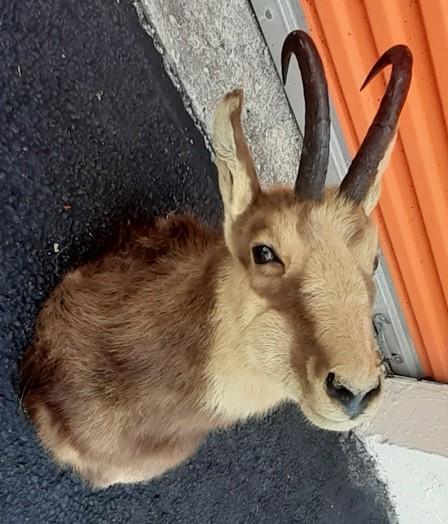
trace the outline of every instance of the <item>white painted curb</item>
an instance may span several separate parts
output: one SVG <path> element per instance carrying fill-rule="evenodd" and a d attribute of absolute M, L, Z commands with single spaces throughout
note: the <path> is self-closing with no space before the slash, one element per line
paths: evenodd
<path fill-rule="evenodd" d="M 391 378 L 386 381 L 386 394 L 383 405 L 374 419 L 360 428 L 356 432 L 376 461 L 378 472 L 387 486 L 398 517 L 400 524 L 448 523 L 448 385 L 403 378 Z"/>

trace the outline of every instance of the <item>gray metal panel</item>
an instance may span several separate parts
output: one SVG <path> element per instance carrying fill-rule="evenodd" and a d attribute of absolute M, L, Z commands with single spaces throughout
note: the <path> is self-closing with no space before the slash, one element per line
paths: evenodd
<path fill-rule="evenodd" d="M 409 333 L 383 256 L 381 255 L 379 264 L 375 277 L 377 289 L 377 296 L 374 308 L 374 323 L 377 330 L 379 345 L 393 372 L 398 375 L 423 378 L 422 369 Z M 271 54 L 279 75 L 281 75 L 280 53 L 283 41 L 289 32 L 295 29 L 308 29 L 305 20 L 299 5 L 299 0 L 250 0 L 252 7 Z M 331 117 L 332 121 L 329 170 L 327 180 L 327 184 L 335 184 L 340 182 L 346 173 L 351 159 L 333 106 L 331 104 Z M 291 67 L 285 89 L 290 105 L 298 123 L 300 131 L 303 137 L 304 108 L 303 93 L 298 67 Z"/>

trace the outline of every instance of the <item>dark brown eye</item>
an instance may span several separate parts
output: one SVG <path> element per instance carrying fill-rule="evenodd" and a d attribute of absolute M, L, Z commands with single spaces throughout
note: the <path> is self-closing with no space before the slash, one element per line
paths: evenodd
<path fill-rule="evenodd" d="M 280 261 L 275 252 L 272 248 L 266 245 L 257 245 L 252 248 L 253 259 L 256 264 L 265 264 L 273 262 L 280 262 Z"/>

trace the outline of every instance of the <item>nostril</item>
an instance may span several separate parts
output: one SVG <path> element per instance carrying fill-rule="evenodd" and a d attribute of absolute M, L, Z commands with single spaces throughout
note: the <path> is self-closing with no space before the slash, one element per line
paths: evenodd
<path fill-rule="evenodd" d="M 330 372 L 327 377 L 326 382 L 327 392 L 329 396 L 337 400 L 345 406 L 349 404 L 354 398 L 354 394 L 347 388 L 340 384 L 336 383 L 336 378 L 334 373 Z"/>
<path fill-rule="evenodd" d="M 368 391 L 367 393 L 355 394 L 347 388 L 338 383 L 334 373 L 329 373 L 326 379 L 326 387 L 328 395 L 338 401 L 342 405 L 344 410 L 351 418 L 355 418 L 362 413 L 367 406 L 381 391 L 381 382 L 374 388 Z"/>

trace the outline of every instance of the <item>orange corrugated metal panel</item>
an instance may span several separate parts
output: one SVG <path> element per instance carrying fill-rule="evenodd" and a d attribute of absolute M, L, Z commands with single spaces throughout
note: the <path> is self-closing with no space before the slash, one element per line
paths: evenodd
<path fill-rule="evenodd" d="M 388 73 L 374 82 L 360 94 L 359 87 L 376 59 L 391 45 L 405 43 L 411 48 L 414 56 L 414 72 L 412 85 L 399 124 L 399 136 L 390 167 L 384 179 L 382 195 L 376 217 L 380 227 L 380 239 L 411 334 L 426 374 L 439 381 L 448 382 L 448 90 L 448 69 L 445 62 L 448 45 L 448 6 L 445 0 L 300 0 L 310 32 L 314 37 L 324 60 L 334 104 L 350 150 L 352 154 L 357 150 L 374 115 L 385 87 Z"/>

